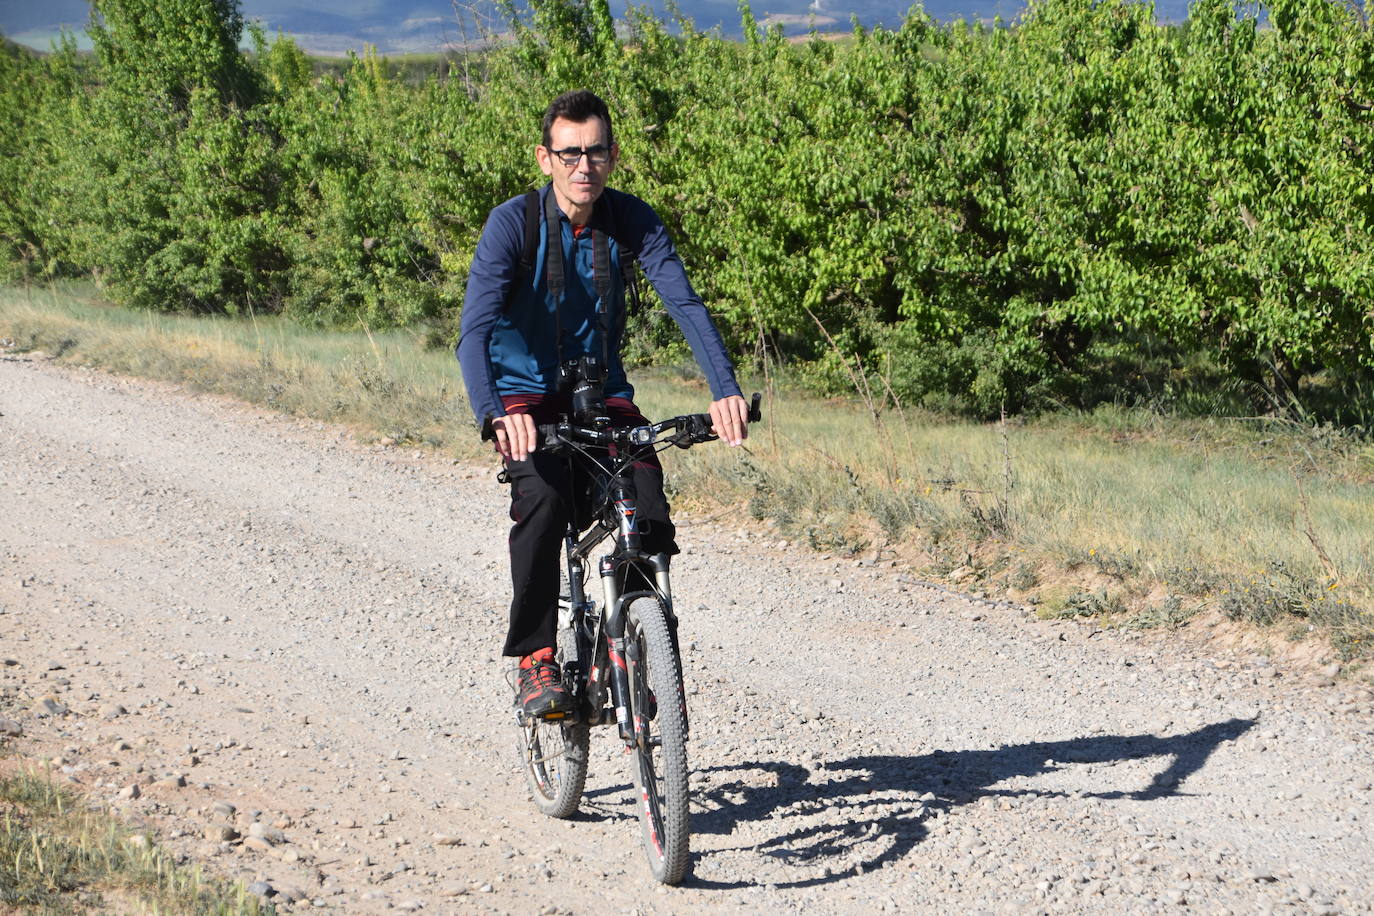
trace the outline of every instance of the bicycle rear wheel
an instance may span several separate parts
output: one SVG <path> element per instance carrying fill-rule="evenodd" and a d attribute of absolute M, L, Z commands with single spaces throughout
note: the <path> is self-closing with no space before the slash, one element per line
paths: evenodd
<path fill-rule="evenodd" d="M 561 819 L 571 817 L 579 808 L 587 775 L 589 752 L 589 728 L 586 723 L 564 724 L 557 721 L 531 718 L 519 725 L 516 746 L 517 759 L 532 793 L 536 807 L 547 816 Z"/>
<path fill-rule="evenodd" d="M 680 668 L 661 605 L 654 599 L 642 598 L 632 603 L 626 613 L 626 665 L 630 689 L 631 714 L 636 724 L 639 739 L 633 748 L 633 772 L 645 848 L 654 877 L 664 884 L 676 885 L 685 877 L 689 864 L 689 809 L 686 749 L 686 709 Z"/>

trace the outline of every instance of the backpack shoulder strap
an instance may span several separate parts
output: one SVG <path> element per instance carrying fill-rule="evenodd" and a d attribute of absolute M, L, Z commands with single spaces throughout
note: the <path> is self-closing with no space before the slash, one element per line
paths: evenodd
<path fill-rule="evenodd" d="M 540 220 L 539 190 L 532 190 L 526 193 L 524 200 L 524 240 L 520 268 L 523 275 L 527 275 L 533 271 L 536 259 L 539 240 Z"/>
<path fill-rule="evenodd" d="M 636 269 L 637 254 L 624 243 L 621 233 L 622 227 L 619 218 L 618 193 L 608 188 L 597 204 L 604 202 L 602 217 L 605 233 L 617 242 L 620 266 L 625 292 L 626 314 L 632 316 L 639 312 L 642 300 L 640 292 L 639 273 Z"/>
<path fill-rule="evenodd" d="M 531 190 L 524 195 L 524 233 L 521 257 L 516 274 L 507 293 L 505 307 L 508 308 L 515 296 L 522 281 L 533 273 L 537 257 L 541 216 L 538 190 Z"/>
<path fill-rule="evenodd" d="M 637 254 L 626 245 L 622 237 L 623 229 L 620 218 L 619 193 L 608 187 L 598 202 L 597 212 L 600 219 L 601 227 L 611 238 L 617 241 L 623 269 L 636 260 Z"/>

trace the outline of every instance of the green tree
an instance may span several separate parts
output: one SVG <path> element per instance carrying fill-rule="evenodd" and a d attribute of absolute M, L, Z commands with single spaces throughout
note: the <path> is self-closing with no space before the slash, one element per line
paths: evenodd
<path fill-rule="evenodd" d="M 179 109 L 188 106 L 192 92 L 199 87 L 212 90 L 221 101 L 246 108 L 258 98 L 257 79 L 238 48 L 245 26 L 237 0 L 92 0 L 92 19 L 88 29 L 102 68 L 102 77 L 132 93 L 165 96 Z"/>
<path fill-rule="evenodd" d="M 119 301 L 146 308 L 233 311 L 256 306 L 274 308 L 281 298 L 283 260 L 277 194 L 281 178 L 275 155 L 276 136 L 262 109 L 249 107 L 267 92 L 237 47 L 243 24 L 236 4 L 219 0 L 96 0 L 91 31 L 98 57 L 94 92 L 74 96 L 69 103 L 71 131 L 61 156 L 61 186 L 68 190 L 62 246 L 72 262 L 91 271 Z"/>
<path fill-rule="evenodd" d="M 0 276 L 16 279 L 36 275 L 52 275 L 65 271 L 59 229 L 64 219 L 64 189 L 57 177 L 57 165 L 69 131 L 67 117 L 71 99 L 83 90 L 74 38 L 64 33 L 48 55 L 39 55 L 6 41 L 0 49 Z"/>

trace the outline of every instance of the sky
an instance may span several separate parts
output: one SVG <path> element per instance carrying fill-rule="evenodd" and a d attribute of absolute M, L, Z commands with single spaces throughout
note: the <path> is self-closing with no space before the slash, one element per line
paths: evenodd
<path fill-rule="evenodd" d="M 239 0 L 244 17 L 258 20 L 270 35 L 282 30 L 312 53 L 341 55 L 371 43 L 384 55 L 437 50 L 461 43 L 468 37 L 455 10 L 473 7 L 471 0 Z M 756 18 L 778 17 L 793 32 L 804 32 L 812 20 L 820 30 L 848 30 L 851 14 L 867 25 L 898 25 L 909 5 L 905 0 L 751 0 Z M 64 25 L 77 32 L 81 47 L 90 47 L 83 34 L 90 13 L 86 0 L 0 0 L 0 32 L 13 40 L 45 51 Z M 1013 18 L 1024 6 L 1023 0 L 925 0 L 925 10 L 939 20 Z M 737 0 L 680 0 L 679 6 L 703 30 L 719 25 L 727 35 L 739 35 Z M 1157 0 L 1156 7 L 1161 19 L 1180 20 L 1186 15 L 1186 0 Z M 611 0 L 613 12 L 624 13 L 626 0 Z"/>

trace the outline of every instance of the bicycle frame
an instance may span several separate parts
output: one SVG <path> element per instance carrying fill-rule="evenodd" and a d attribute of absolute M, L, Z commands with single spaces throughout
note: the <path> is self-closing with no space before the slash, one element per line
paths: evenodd
<path fill-rule="evenodd" d="M 616 473 L 599 458 L 587 458 L 596 464 L 598 478 L 606 483 L 605 491 L 613 509 L 616 530 L 609 528 L 603 515 L 580 537 L 571 522 L 565 534 L 565 552 L 569 594 L 560 600 L 558 627 L 560 644 L 563 648 L 565 680 L 572 688 L 577 712 L 592 726 L 605 721 L 604 694 L 608 682 L 620 738 L 628 744 L 643 742 L 647 727 L 631 719 L 625 660 L 625 610 L 629 603 L 645 596 L 657 599 L 671 619 L 672 609 L 668 554 L 643 554 L 637 519 L 636 492 L 628 475 Z M 611 552 L 600 557 L 597 566 L 603 592 L 603 602 L 599 608 L 586 595 L 587 562 L 594 548 L 614 533 L 615 545 Z M 634 566 L 647 567 L 652 573 L 653 590 L 620 591 L 621 573 Z"/>

